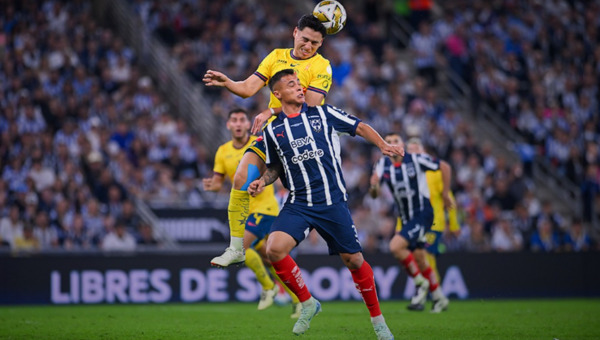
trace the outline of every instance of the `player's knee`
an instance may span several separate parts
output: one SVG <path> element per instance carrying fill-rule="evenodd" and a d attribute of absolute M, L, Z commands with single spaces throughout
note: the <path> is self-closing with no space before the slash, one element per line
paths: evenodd
<path fill-rule="evenodd" d="M 281 248 L 276 245 L 269 244 L 267 248 L 266 253 L 267 257 L 270 262 L 276 262 L 281 260 L 287 256 L 287 254 L 284 249 Z"/>
<path fill-rule="evenodd" d="M 358 269 L 363 265 L 364 259 L 361 252 L 358 253 L 350 254 L 341 254 L 341 257 L 346 267 L 351 270 Z"/>
<path fill-rule="evenodd" d="M 407 249 L 407 244 L 403 238 L 397 234 L 391 239 L 389 247 L 390 248 L 390 252 L 397 258 L 401 257 L 402 252 Z"/>

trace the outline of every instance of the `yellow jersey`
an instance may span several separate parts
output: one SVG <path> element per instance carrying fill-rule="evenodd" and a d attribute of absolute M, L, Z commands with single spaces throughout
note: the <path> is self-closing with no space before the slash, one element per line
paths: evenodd
<path fill-rule="evenodd" d="M 267 83 L 274 74 L 284 69 L 295 69 L 304 91 L 308 90 L 317 92 L 326 96 L 332 83 L 332 71 L 330 62 L 318 53 L 307 59 L 297 59 L 293 54 L 293 49 L 290 48 L 286 49 L 275 49 L 263 59 L 254 74 Z M 271 92 L 269 106 L 271 108 L 277 108 L 282 106 L 280 102 Z M 323 99 L 321 104 L 325 104 Z"/>
<path fill-rule="evenodd" d="M 227 142 L 219 147 L 216 153 L 213 171 L 228 177 L 232 182 L 236 170 L 243 156 L 246 149 L 256 140 L 257 136 L 250 136 L 248 141 L 242 148 L 235 148 L 232 141 Z M 276 199 L 273 184 L 265 187 L 264 191 L 255 197 L 250 197 L 249 213 L 258 213 L 275 216 L 279 211 L 279 206 Z"/>
<path fill-rule="evenodd" d="M 443 198 L 442 199 L 443 183 L 441 170 L 437 170 L 435 171 L 426 171 L 426 177 L 430 192 L 430 200 L 434 214 L 434 222 L 432 228 L 433 231 L 437 231 L 444 232 L 446 225 L 446 216 Z M 455 209 L 448 209 L 448 215 L 449 231 L 456 231 L 460 229 Z M 450 192 L 451 199 L 454 200 L 453 192 Z"/>

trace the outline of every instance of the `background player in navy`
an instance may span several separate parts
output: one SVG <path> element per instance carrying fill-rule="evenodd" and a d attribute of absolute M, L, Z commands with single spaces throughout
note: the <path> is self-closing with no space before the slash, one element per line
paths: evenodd
<path fill-rule="evenodd" d="M 448 300 L 443 294 L 434 275 L 423 276 L 419 267 L 424 268 L 423 272 L 432 273 L 426 258 L 424 250 L 426 243 L 425 233 L 430 230 L 433 223 L 433 209 L 430 202 L 430 194 L 425 172 L 441 169 L 443 181 L 446 189 L 450 187 L 450 168 L 445 164 L 440 169 L 440 162 L 425 154 L 413 154 L 407 153 L 402 156 L 382 157 L 376 165 L 371 180 L 371 187 L 370 192 L 373 197 L 377 196 L 380 182 L 386 183 L 392 193 L 399 212 L 402 229 L 399 221 L 396 233 L 390 242 L 390 250 L 396 259 L 400 261 L 414 281 L 417 287 L 417 291 L 411 302 L 411 306 L 422 306 L 426 298 L 431 284 L 437 285 L 436 289 L 431 292 L 434 304 L 431 312 L 440 312 L 447 308 Z M 400 135 L 392 133 L 386 136 L 385 140 L 389 143 L 404 145 Z M 445 204 L 452 205 L 447 189 L 442 194 Z M 418 257 L 419 266 L 414 256 Z"/>
<path fill-rule="evenodd" d="M 272 184 L 281 174 L 284 185 L 290 190 L 290 194 L 279 215 L 273 223 L 267 245 L 267 253 L 279 277 L 297 296 L 302 303 L 302 312 L 293 329 L 294 334 L 302 334 L 308 329 L 311 319 L 321 311 L 320 302 L 312 297 L 303 280 L 298 266 L 289 255 L 290 251 L 304 239 L 313 227 L 327 242 L 331 254 L 340 254 L 369 310 L 373 326 L 378 339 L 394 339 L 380 311 L 372 269 L 362 256 L 362 250 L 356 234 L 356 230 L 347 206 L 347 194 L 342 174 L 339 141 L 339 134 L 359 135 L 379 147 L 384 154 L 391 156 L 404 154 L 402 147 L 386 143 L 376 131 L 358 119 L 329 105 L 308 107 L 299 81 L 293 70 L 285 69 L 275 74 L 269 82 L 270 91 L 282 102 L 282 113 L 263 132 L 267 169 L 263 176 L 250 184 L 248 191 L 252 195 L 260 193 L 265 185 Z"/>

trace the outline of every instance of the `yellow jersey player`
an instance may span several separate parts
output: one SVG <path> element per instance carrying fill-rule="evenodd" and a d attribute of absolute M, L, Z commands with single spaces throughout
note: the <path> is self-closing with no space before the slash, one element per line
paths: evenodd
<path fill-rule="evenodd" d="M 293 48 L 273 50 L 260 64 L 257 70 L 244 81 L 233 81 L 224 74 L 218 71 L 208 70 L 203 79 L 206 85 L 224 87 L 231 92 L 241 97 L 249 97 L 255 94 L 264 87 L 273 75 L 282 69 L 293 68 L 297 73 L 304 91 L 307 104 L 312 106 L 322 104 L 332 82 L 331 66 L 329 61 L 316 52 L 322 44 L 326 33 L 325 27 L 311 14 L 302 16 L 293 32 L 294 44 Z M 265 163 L 260 154 L 255 149 L 245 153 L 240 162 L 233 178 L 233 183 L 228 210 L 228 215 L 230 227 L 230 244 L 223 254 L 210 260 L 213 266 L 224 267 L 244 261 L 243 241 L 245 222 L 248 217 L 249 195 L 247 191 L 249 184 L 260 176 L 265 171 Z M 271 94 L 269 108 L 259 114 L 258 121 L 264 121 L 264 117 L 281 112 L 281 102 Z M 262 124 L 255 121 L 255 127 Z"/>
<path fill-rule="evenodd" d="M 260 256 L 253 246 L 267 236 L 273 220 L 279 211 L 279 205 L 276 199 L 273 187 L 271 186 L 261 194 L 251 198 L 249 202 L 249 211 L 250 215 L 246 222 L 243 246 L 246 254 L 245 263 L 255 274 L 258 281 L 262 286 L 263 290 L 258 307 L 259 311 L 265 309 L 273 303 L 273 299 L 279 289 L 274 283 L 267 271 Z M 213 176 L 203 180 L 204 189 L 208 191 L 220 191 L 226 177 L 233 181 L 234 175 L 239 163 L 243 156 L 245 151 L 258 138 L 249 134 L 250 122 L 247 112 L 242 109 L 235 109 L 229 112 L 227 123 L 227 128 L 231 134 L 232 140 L 220 146 L 215 156 Z"/>

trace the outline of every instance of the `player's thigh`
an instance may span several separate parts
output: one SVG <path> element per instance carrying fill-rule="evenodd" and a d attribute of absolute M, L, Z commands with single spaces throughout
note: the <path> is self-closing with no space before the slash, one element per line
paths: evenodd
<path fill-rule="evenodd" d="M 264 160 L 257 154 L 249 149 L 249 150 L 245 152 L 236 169 L 233 181 L 233 185 L 234 189 L 239 190 L 246 190 L 250 183 L 255 180 L 259 178 L 266 168 Z"/>
<path fill-rule="evenodd" d="M 328 245 L 330 255 L 346 253 L 351 254 L 357 253 L 362 251 L 356 228 L 346 202 L 341 202 L 323 209 L 313 214 L 310 218 L 310 225 L 314 227 Z"/>

